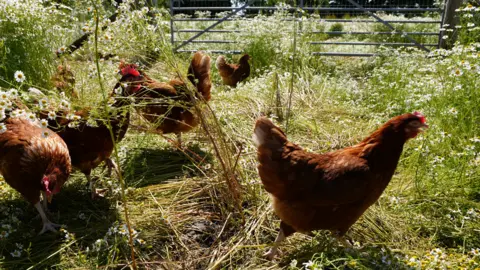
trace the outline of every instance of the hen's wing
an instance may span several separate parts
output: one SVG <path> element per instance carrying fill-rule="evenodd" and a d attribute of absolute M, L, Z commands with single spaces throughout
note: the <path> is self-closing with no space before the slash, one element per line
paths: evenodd
<path fill-rule="evenodd" d="M 257 144 L 259 164 L 258 169 L 263 184 L 266 190 L 280 200 L 303 200 L 314 205 L 338 205 L 354 202 L 366 197 L 369 191 L 370 172 L 365 160 L 351 154 L 342 152 L 337 152 L 321 155 L 306 152 L 298 146 L 288 141 L 284 133 L 269 120 L 261 117 L 256 124 L 254 136 Z"/>
<path fill-rule="evenodd" d="M 244 64 L 242 64 L 238 66 L 238 67 L 235 71 L 233 77 L 235 77 L 236 81 L 239 82 L 240 82 L 246 79 L 250 74 L 250 67 L 248 63 Z"/>

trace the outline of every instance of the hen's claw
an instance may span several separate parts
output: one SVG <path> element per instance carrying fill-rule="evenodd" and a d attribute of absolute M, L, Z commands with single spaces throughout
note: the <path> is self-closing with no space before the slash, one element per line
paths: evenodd
<path fill-rule="evenodd" d="M 105 197 L 105 193 L 109 190 L 106 188 L 102 189 L 98 189 L 92 190 L 92 191 L 91 195 L 92 199 L 98 198 L 102 198 Z"/>
<path fill-rule="evenodd" d="M 268 260 L 272 261 L 277 254 L 278 252 L 276 249 L 272 248 L 267 252 L 262 255 Z"/>
<path fill-rule="evenodd" d="M 47 222 L 43 223 L 43 227 L 39 234 L 37 235 L 40 235 L 46 232 L 46 231 L 57 232 L 56 228 L 62 227 L 60 226 L 62 225 L 51 223 L 53 222 Z"/>

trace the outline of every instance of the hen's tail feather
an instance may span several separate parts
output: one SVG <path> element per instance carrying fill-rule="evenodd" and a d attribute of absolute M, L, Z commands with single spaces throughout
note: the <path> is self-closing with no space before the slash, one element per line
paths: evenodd
<path fill-rule="evenodd" d="M 286 164 L 283 163 L 282 154 L 285 150 L 285 146 L 288 142 L 287 138 L 284 132 L 265 117 L 261 117 L 257 119 L 253 135 L 255 143 L 258 149 L 257 153 L 258 161 L 259 161 L 258 170 L 262 183 L 267 192 L 278 198 L 284 198 L 288 191 L 288 183 L 284 181 L 280 175 Z"/>
<path fill-rule="evenodd" d="M 216 68 L 220 70 L 222 66 L 226 65 L 226 61 L 224 56 L 222 55 L 220 55 L 216 60 Z"/>
<path fill-rule="evenodd" d="M 210 72 L 211 60 L 209 56 L 205 54 L 201 51 L 197 51 L 194 55 L 188 70 L 188 78 L 192 83 L 192 84 L 196 86 L 198 92 L 202 94 L 203 98 L 207 101 L 211 99 L 211 92 L 210 94 L 211 87 Z"/>
<path fill-rule="evenodd" d="M 284 132 L 278 127 L 274 125 L 272 121 L 265 117 L 261 117 L 257 119 L 255 126 L 254 133 L 253 137 L 255 145 L 259 148 L 263 146 L 279 148 L 283 146 L 288 140 Z"/>

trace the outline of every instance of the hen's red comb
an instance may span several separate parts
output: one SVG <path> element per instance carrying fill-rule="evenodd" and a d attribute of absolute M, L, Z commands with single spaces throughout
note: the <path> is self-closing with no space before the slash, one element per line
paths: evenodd
<path fill-rule="evenodd" d="M 421 113 L 416 111 L 412 113 L 414 114 L 413 115 L 417 116 L 420 120 L 422 124 L 426 123 L 426 117 Z"/>
<path fill-rule="evenodd" d="M 125 76 L 129 74 L 133 76 L 140 76 L 140 72 L 133 67 L 132 65 L 130 65 L 126 66 L 127 67 L 121 69 L 121 75 L 124 76 Z"/>

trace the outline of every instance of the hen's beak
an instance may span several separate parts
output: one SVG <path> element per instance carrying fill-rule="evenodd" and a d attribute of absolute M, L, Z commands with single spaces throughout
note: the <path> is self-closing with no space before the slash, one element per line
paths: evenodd
<path fill-rule="evenodd" d="M 428 124 L 424 123 L 423 122 L 422 126 L 420 126 L 419 130 L 422 131 L 424 131 L 429 127 Z"/>

